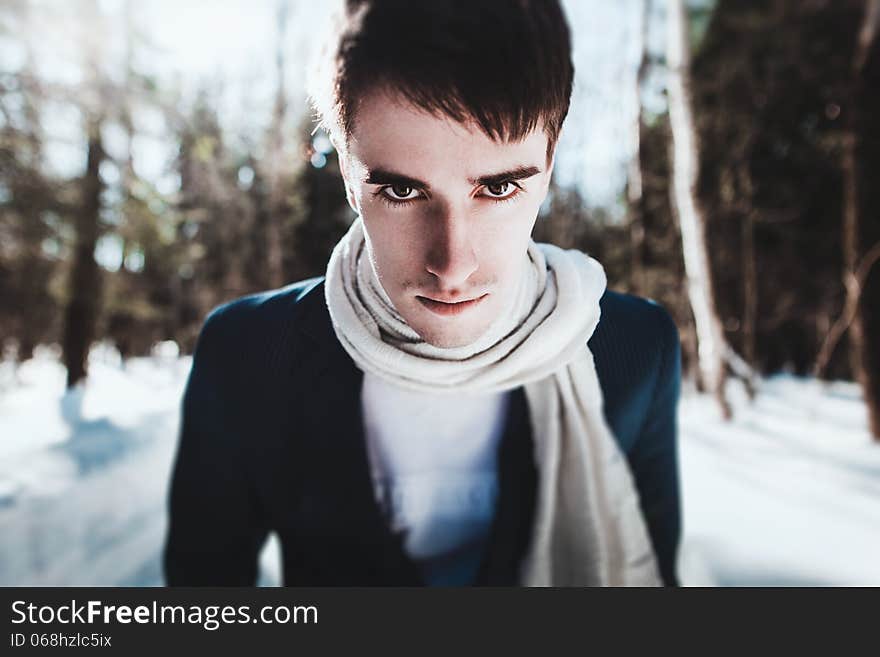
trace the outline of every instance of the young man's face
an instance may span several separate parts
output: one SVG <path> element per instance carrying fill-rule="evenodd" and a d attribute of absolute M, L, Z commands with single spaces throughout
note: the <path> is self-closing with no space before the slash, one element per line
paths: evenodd
<path fill-rule="evenodd" d="M 348 147 L 340 155 L 349 203 L 361 215 L 366 235 L 367 251 L 383 288 L 402 317 L 427 343 L 445 348 L 471 344 L 511 301 L 523 268 L 527 263 L 527 245 L 541 204 L 547 193 L 552 167 L 547 161 L 547 137 L 541 125 L 518 143 L 495 142 L 477 127 L 432 115 L 385 93 L 377 92 L 366 97 L 358 109 Z"/>

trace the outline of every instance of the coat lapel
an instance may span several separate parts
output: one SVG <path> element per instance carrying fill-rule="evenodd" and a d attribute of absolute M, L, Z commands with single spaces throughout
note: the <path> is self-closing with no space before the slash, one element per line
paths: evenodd
<path fill-rule="evenodd" d="M 301 430 L 297 438 L 300 457 L 303 461 L 298 534 L 310 547 L 309 561 L 326 561 L 324 582 L 329 577 L 341 584 L 358 585 L 417 585 L 422 583 L 416 565 L 407 558 L 400 540 L 389 528 L 374 495 L 366 447 L 360 401 L 363 375 L 336 339 L 324 301 L 322 283 L 309 293 L 303 318 L 298 325 L 310 342 L 296 364 L 300 390 L 296 396 L 302 409 Z"/>
<path fill-rule="evenodd" d="M 533 456 L 533 445 L 527 403 L 524 391 L 521 387 L 514 390 L 510 401 L 504 434 L 500 443 L 498 457 L 499 481 L 499 493 L 487 548 L 475 582 L 479 586 L 517 586 L 519 582 L 519 569 L 520 563 L 528 548 L 532 528 L 537 479 Z"/>

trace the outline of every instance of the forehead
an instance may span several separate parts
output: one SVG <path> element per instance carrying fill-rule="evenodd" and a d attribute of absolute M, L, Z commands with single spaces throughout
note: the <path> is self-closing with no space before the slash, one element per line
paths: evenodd
<path fill-rule="evenodd" d="M 494 170 L 503 170 L 518 166 L 534 166 L 544 169 L 548 138 L 541 124 L 519 141 L 494 141 L 475 124 L 462 124 L 448 117 L 434 115 L 398 97 L 382 91 L 376 91 L 365 96 L 358 106 L 348 146 L 349 154 L 369 168 L 387 168 L 425 179 L 453 176 L 466 179 L 479 176 Z"/>

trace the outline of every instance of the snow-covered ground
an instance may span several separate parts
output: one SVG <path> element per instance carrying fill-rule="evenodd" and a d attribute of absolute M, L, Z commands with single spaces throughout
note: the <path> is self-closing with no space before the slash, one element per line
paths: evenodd
<path fill-rule="evenodd" d="M 53 349 L 40 348 L 35 357 L 14 371 L 8 362 L 0 364 L 0 585 L 161 585 L 160 553 L 166 526 L 165 508 L 168 480 L 177 439 L 180 399 L 190 365 L 190 358 L 178 358 L 173 345 L 162 345 L 152 358 L 132 359 L 123 365 L 114 350 L 102 346 L 91 351 L 89 385 L 65 395 L 63 370 Z M 684 390 L 680 411 L 684 536 L 679 569 L 685 585 L 880 585 L 880 445 L 869 440 L 865 410 L 857 386 L 778 376 L 763 381 L 756 401 L 750 406 L 739 387 L 730 388 L 736 413 L 732 424 L 720 421 L 712 399 Z M 278 542 L 272 537 L 263 552 L 261 583 L 270 586 L 279 582 Z"/>
<path fill-rule="evenodd" d="M 867 414 L 858 385 L 840 382 L 830 383 L 781 375 L 764 380 L 752 405 L 747 402 L 742 387 L 730 386 L 736 415 L 733 423 L 720 422 L 713 399 L 685 393 L 680 407 L 681 455 L 685 535 L 680 565 L 685 581 L 690 584 L 738 585 L 880 585 L 880 443 L 871 441 L 867 427 Z"/>

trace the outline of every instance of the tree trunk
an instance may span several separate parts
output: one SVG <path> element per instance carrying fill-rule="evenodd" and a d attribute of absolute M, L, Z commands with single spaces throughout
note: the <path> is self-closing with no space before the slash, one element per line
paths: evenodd
<path fill-rule="evenodd" d="M 62 342 L 63 360 L 67 370 L 67 387 L 71 388 L 86 377 L 89 347 L 94 339 L 100 294 L 100 274 L 94 255 L 99 229 L 100 198 L 102 187 L 98 169 L 104 157 L 99 121 L 93 119 L 88 126 L 88 142 L 87 165 L 81 186 L 81 204 L 75 220 L 76 236 L 72 267 L 69 283 L 69 299 L 65 312 Z"/>
<path fill-rule="evenodd" d="M 754 190 L 750 174 L 747 154 L 739 165 L 739 189 L 744 201 L 742 223 L 742 242 L 743 246 L 742 257 L 743 292 L 742 347 L 744 359 L 749 366 L 754 368 L 756 357 L 756 333 L 758 298 L 757 258 L 755 244 L 755 210 L 753 204 Z"/>
<path fill-rule="evenodd" d="M 667 61 L 669 69 L 668 89 L 669 109 L 673 146 L 673 203 L 680 226 L 689 298 L 695 321 L 697 335 L 699 368 L 704 388 L 715 396 L 723 417 L 727 420 L 733 415 L 725 394 L 726 371 L 724 361 L 727 349 L 713 293 L 705 230 L 705 222 L 698 200 L 696 190 L 699 157 L 697 132 L 693 117 L 689 65 L 689 49 L 687 19 L 683 0 L 670 0 L 668 16 Z"/>
<path fill-rule="evenodd" d="M 866 73 L 873 64 L 873 77 L 878 77 L 876 70 L 880 63 L 869 61 L 876 56 L 874 49 L 880 24 L 880 0 L 870 0 L 867 4 L 853 59 L 852 84 L 842 152 L 841 168 L 843 181 L 843 258 L 844 262 L 843 281 L 846 292 L 845 306 L 853 311 L 848 333 L 850 363 L 854 378 L 860 383 L 868 410 L 870 432 L 880 441 L 880 335 L 868 329 L 870 310 L 862 297 L 864 280 L 860 280 L 858 271 L 862 255 L 862 215 L 868 213 L 861 186 L 867 181 L 870 174 L 862 160 L 863 132 L 869 128 L 868 123 L 877 119 L 863 111 L 864 96 L 872 87 Z"/>
<path fill-rule="evenodd" d="M 268 136 L 267 160 L 269 169 L 267 172 L 269 204 L 265 237 L 266 253 L 266 268 L 265 281 L 269 288 L 280 287 L 284 282 L 283 257 L 283 236 L 284 214 L 286 213 L 285 182 L 286 159 L 284 133 L 287 114 L 287 101 L 284 81 L 285 69 L 284 44 L 289 7 L 286 1 L 282 0 L 278 8 L 278 39 L 276 45 L 276 54 L 277 86 L 272 118 Z"/>
<path fill-rule="evenodd" d="M 649 17 L 649 0 L 642 0 L 641 5 L 639 33 L 640 41 L 639 45 L 640 59 L 633 90 L 634 94 L 636 110 L 631 132 L 631 158 L 629 164 L 627 182 L 627 206 L 631 253 L 630 264 L 630 274 L 631 288 L 635 294 L 647 294 L 643 258 L 645 235 L 644 220 L 642 167 L 641 160 L 641 142 L 644 125 L 642 96 L 641 91 L 648 69 L 647 33 Z"/>

